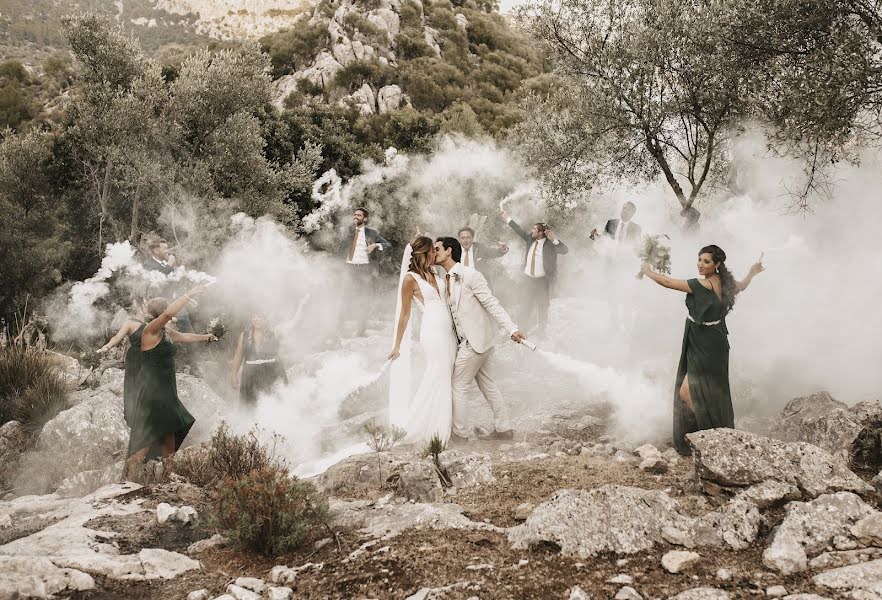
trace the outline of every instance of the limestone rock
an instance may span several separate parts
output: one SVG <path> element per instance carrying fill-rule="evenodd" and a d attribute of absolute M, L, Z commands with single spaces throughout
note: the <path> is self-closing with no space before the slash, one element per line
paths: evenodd
<path fill-rule="evenodd" d="M 832 600 L 829 598 L 825 597 L 814 594 L 809 594 L 799 593 L 785 596 L 783 600 Z"/>
<path fill-rule="evenodd" d="M 716 588 L 703 587 L 699 588 L 693 588 L 682 592 L 669 598 L 669 600 L 729 600 L 730 597 L 728 593 L 722 590 Z"/>
<path fill-rule="evenodd" d="M 584 590 L 580 586 L 576 585 L 571 588 L 568 598 L 570 600 L 590 600 L 590 598 Z"/>
<path fill-rule="evenodd" d="M 83 591 L 96 588 L 92 576 L 74 569 L 60 568 L 47 558 L 28 556 L 0 556 L 0 598 L 6 599 L 29 598 L 49 598 L 64 591 Z"/>
<path fill-rule="evenodd" d="M 756 507 L 751 503 L 736 498 L 718 509 L 686 522 L 683 529 L 671 526 L 663 528 L 662 533 L 665 541 L 690 548 L 701 546 L 717 546 L 726 545 L 737 550 L 745 549 L 758 537 L 762 517 Z"/>
<path fill-rule="evenodd" d="M 644 444 L 633 451 L 643 460 L 654 457 L 661 457 L 662 455 L 660 451 L 654 446 L 650 444 Z"/>
<path fill-rule="evenodd" d="M 779 481 L 770 479 L 756 484 L 737 493 L 736 498 L 750 502 L 761 508 L 767 508 L 786 500 L 798 500 L 801 496 L 799 489 L 793 485 Z"/>
<path fill-rule="evenodd" d="M 767 588 L 766 593 L 766 597 L 782 597 L 787 595 L 787 591 L 785 587 L 780 585 L 771 586 L 771 587 Z"/>
<path fill-rule="evenodd" d="M 763 553 L 763 561 L 766 566 L 787 575 L 805 570 L 808 565 L 808 557 L 816 555 L 822 551 L 837 538 L 848 535 L 853 525 L 861 519 L 876 512 L 856 495 L 848 492 L 840 492 L 821 496 L 810 502 L 793 502 L 788 505 L 784 520 L 774 533 L 771 544 Z"/>
<path fill-rule="evenodd" d="M 863 562 L 867 562 L 876 558 L 882 558 L 882 549 L 878 548 L 862 548 L 850 550 L 825 552 L 810 560 L 809 563 L 809 568 L 815 571 L 831 569 Z"/>
<path fill-rule="evenodd" d="M 352 456 L 332 466 L 319 476 L 315 483 L 319 490 L 329 495 L 340 497 L 348 489 L 373 489 L 379 484 L 378 460 L 376 454 L 363 454 Z M 393 481 L 397 480 L 402 469 L 408 463 L 393 455 L 382 453 L 379 458 L 382 476 L 384 481 Z"/>
<path fill-rule="evenodd" d="M 78 497 L 83 496 L 109 484 L 123 481 L 123 475 L 125 467 L 125 461 L 120 461 L 101 469 L 93 469 L 77 473 L 70 477 L 64 479 L 58 487 L 56 493 L 63 497 Z"/>
<path fill-rule="evenodd" d="M 490 483 L 497 480 L 493 474 L 491 458 L 488 454 L 474 453 L 457 456 L 446 457 L 449 451 L 442 454 L 439 458 L 442 464 L 446 468 L 452 484 L 455 488 L 464 488 L 485 483 Z"/>
<path fill-rule="evenodd" d="M 877 597 L 882 593 L 882 558 L 872 561 L 833 569 L 819 574 L 813 577 L 813 581 L 816 585 L 843 592 L 852 591 L 852 597 L 860 600 Z"/>
<path fill-rule="evenodd" d="M 882 546 L 882 513 L 875 512 L 859 520 L 851 529 L 851 535 L 864 545 L 877 546 Z"/>
<path fill-rule="evenodd" d="M 293 584 L 301 572 L 312 569 L 320 570 L 324 564 L 307 563 L 299 567 L 288 567 L 284 565 L 278 565 L 272 568 L 270 572 L 270 579 L 273 583 L 280 584 Z"/>
<path fill-rule="evenodd" d="M 187 596 L 187 600 L 208 600 L 210 596 L 208 589 L 201 589 L 190 592 Z"/>
<path fill-rule="evenodd" d="M 209 538 L 197 541 L 187 547 L 186 553 L 190 555 L 199 554 L 211 548 L 218 547 L 223 547 L 227 545 L 229 541 L 226 537 L 220 534 L 215 534 Z"/>
<path fill-rule="evenodd" d="M 795 398 L 787 403 L 779 416 L 776 436 L 783 441 L 793 442 L 798 441 L 807 441 L 802 436 L 803 423 L 814 421 L 835 410 L 847 410 L 847 405 L 834 399 L 828 392 L 822 391 L 806 397 Z"/>
<path fill-rule="evenodd" d="M 650 548 L 662 540 L 662 528 L 669 526 L 684 528 L 689 520 L 678 511 L 678 504 L 664 492 L 616 485 L 607 485 L 591 490 L 560 490 L 549 500 L 537 506 L 525 523 L 508 530 L 508 536 L 515 548 L 525 548 L 540 542 L 550 542 L 559 545 L 563 554 L 587 557 L 604 552 L 631 554 Z"/>
<path fill-rule="evenodd" d="M 260 594 L 234 584 L 229 584 L 226 589 L 227 594 L 228 594 L 237 600 L 261 600 Z"/>
<path fill-rule="evenodd" d="M 188 524 L 197 520 L 198 516 L 197 512 L 192 506 L 180 506 L 176 507 L 172 506 L 167 503 L 159 503 L 156 509 L 157 519 L 158 523 L 163 524 L 170 520 L 180 522 L 183 524 Z"/>
<path fill-rule="evenodd" d="M 403 465 L 398 475 L 398 483 L 396 493 L 408 499 L 420 502 L 436 502 L 442 500 L 444 496 L 444 491 L 438 474 L 435 468 L 428 459 L 424 459 Z"/>
<path fill-rule="evenodd" d="M 621 573 L 623 574 L 618 574 L 606 580 L 606 583 L 610 583 L 622 585 L 629 585 L 633 583 L 633 578 L 629 575 Z"/>
<path fill-rule="evenodd" d="M 351 94 L 350 97 L 361 114 L 365 115 L 375 113 L 376 101 L 373 89 L 366 82 L 363 86 Z"/>
<path fill-rule="evenodd" d="M 267 590 L 266 595 L 267 600 L 293 600 L 293 590 L 289 587 L 270 586 Z"/>
<path fill-rule="evenodd" d="M 613 600 L 642 600 L 642 596 L 632 587 L 628 586 L 624 586 L 619 590 Z"/>
<path fill-rule="evenodd" d="M 455 16 L 458 26 L 464 30 L 466 30 L 469 28 L 470 24 L 466 16 L 461 13 L 457 13 Z"/>
<path fill-rule="evenodd" d="M 235 580 L 235 585 L 255 592 L 259 594 L 263 592 L 267 585 L 262 579 L 250 577 L 240 577 Z"/>
<path fill-rule="evenodd" d="M 377 94 L 377 100 L 378 112 L 381 114 L 391 111 L 397 110 L 408 104 L 409 100 L 398 85 L 392 84 L 380 88 Z"/>
<path fill-rule="evenodd" d="M 721 428 L 688 434 L 687 438 L 693 449 L 693 458 L 698 475 L 701 479 L 723 486 L 744 487 L 770 480 L 776 480 L 796 486 L 807 496 L 812 497 L 831 492 L 846 491 L 861 493 L 872 491 L 872 487 L 851 472 L 842 458 L 834 456 L 815 446 L 803 442 L 787 443 L 732 429 Z"/>
<path fill-rule="evenodd" d="M 513 516 L 514 520 L 519 521 L 525 521 L 530 515 L 533 511 L 535 507 L 532 503 L 527 502 L 520 504 L 513 509 Z"/>
<path fill-rule="evenodd" d="M 661 561 L 664 568 L 670 573 L 674 574 L 679 573 L 693 565 L 701 559 L 698 553 L 686 551 L 669 551 L 663 555 Z"/>

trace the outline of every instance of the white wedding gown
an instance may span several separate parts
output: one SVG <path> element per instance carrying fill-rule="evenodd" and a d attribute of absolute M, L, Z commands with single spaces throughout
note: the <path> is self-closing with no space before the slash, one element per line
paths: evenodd
<path fill-rule="evenodd" d="M 389 410 L 388 415 L 390 424 L 404 429 L 407 433 L 404 443 L 425 443 L 436 435 L 445 443 L 449 440 L 452 424 L 452 396 L 451 381 L 457 349 L 457 341 L 451 316 L 446 301 L 446 290 L 443 279 L 436 274 L 437 289 L 417 274 L 406 271 L 410 253 L 408 245 L 402 267 L 401 283 L 407 277 L 413 277 L 418 285 L 423 299 L 422 303 L 414 296 L 411 323 L 421 311 L 419 347 L 426 365 L 415 386 L 418 374 L 413 373 L 414 346 L 412 342 L 412 329 L 409 324 L 401 346 L 401 356 L 391 364 Z M 399 292 L 399 308 L 396 312 L 396 326 L 400 308 L 400 296 Z"/>

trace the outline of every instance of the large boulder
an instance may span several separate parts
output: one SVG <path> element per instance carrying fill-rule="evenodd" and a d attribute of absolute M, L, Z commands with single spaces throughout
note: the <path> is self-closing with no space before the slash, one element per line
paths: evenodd
<path fill-rule="evenodd" d="M 524 524 L 511 528 L 508 532 L 509 539 L 516 548 L 524 548 L 543 543 L 551 543 L 560 547 L 562 553 L 586 558 L 605 552 L 620 554 L 631 554 L 652 548 L 655 544 L 664 542 L 663 528 L 688 529 L 690 519 L 680 513 L 678 503 L 664 492 L 616 485 L 606 485 L 592 490 L 562 490 L 535 508 Z"/>
<path fill-rule="evenodd" d="M 750 546 L 758 536 L 762 519 L 756 505 L 745 500 L 736 498 L 718 509 L 694 519 L 682 530 L 671 526 L 663 528 L 662 535 L 669 542 L 691 548 L 702 546 L 727 546 L 737 550 L 743 550 Z"/>
<path fill-rule="evenodd" d="M 835 590 L 843 594 L 851 592 L 850 597 L 860 600 L 866 600 L 882 598 L 882 558 L 871 561 L 837 568 L 819 574 L 813 577 L 813 582 L 818 586 Z"/>
<path fill-rule="evenodd" d="M 409 100 L 398 85 L 392 84 L 380 88 L 377 94 L 377 101 L 378 113 L 384 113 L 400 109 L 404 105 L 408 104 Z"/>
<path fill-rule="evenodd" d="M 833 411 L 848 409 L 847 405 L 836 400 L 825 390 L 805 397 L 800 397 L 790 400 L 782 410 L 777 420 L 776 437 L 784 441 L 792 442 L 799 441 L 808 441 L 803 438 L 803 425 L 808 422 L 813 422 Z"/>
<path fill-rule="evenodd" d="M 857 495 L 847 492 L 823 495 L 809 502 L 790 502 L 784 520 L 774 533 L 770 546 L 764 551 L 763 561 L 766 566 L 787 575 L 806 570 L 808 566 L 808 559 L 819 554 L 831 545 L 841 549 L 848 549 L 855 544 L 850 538 L 852 527 L 866 517 L 876 514 L 875 510 L 865 503 Z"/>
<path fill-rule="evenodd" d="M 376 100 L 374 92 L 370 85 L 366 83 L 359 89 L 352 93 L 349 97 L 361 114 L 366 115 L 374 113 L 376 108 Z"/>
<path fill-rule="evenodd" d="M 47 558 L 25 556 L 21 557 L 9 556 L 0 556 L 0 599 L 35 598 L 53 598 L 57 594 L 67 591 L 82 591 L 94 589 L 95 585 L 94 579 L 86 573 L 73 569 L 59 567 Z"/>
<path fill-rule="evenodd" d="M 702 481 L 708 481 L 721 486 L 737 488 L 751 486 L 769 480 L 775 480 L 796 486 L 804 495 L 813 498 L 821 494 L 842 491 L 861 493 L 871 492 L 873 488 L 850 471 L 845 460 L 813 445 L 803 442 L 787 443 L 732 429 L 721 428 L 687 434 L 687 439 L 693 449 L 693 458 L 697 474 Z"/>
<path fill-rule="evenodd" d="M 407 461 L 396 455 L 385 453 L 371 453 L 351 456 L 333 465 L 325 471 L 316 479 L 315 483 L 319 490 L 326 494 L 339 497 L 356 496 L 361 495 L 355 492 L 362 490 L 372 490 L 389 482 L 397 481 Z"/>

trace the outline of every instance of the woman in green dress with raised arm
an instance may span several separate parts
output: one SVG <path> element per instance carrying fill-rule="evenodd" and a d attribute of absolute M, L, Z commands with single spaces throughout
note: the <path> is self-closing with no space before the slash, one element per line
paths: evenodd
<path fill-rule="evenodd" d="M 214 342 L 217 337 L 207 334 L 181 333 L 166 327 L 175 315 L 195 296 L 205 289 L 204 284 L 194 288 L 170 304 L 165 298 L 154 298 L 147 302 L 147 323 L 141 331 L 141 367 L 136 380 L 136 394 L 131 413 L 131 431 L 128 449 L 128 461 L 129 473 L 133 466 L 149 458 L 168 458 L 178 449 L 194 423 L 194 419 L 181 402 L 177 393 L 175 363 L 176 343 Z"/>
<path fill-rule="evenodd" d="M 737 294 L 745 290 L 756 275 L 764 270 L 761 260 L 752 266 L 747 276 L 741 281 L 737 281 L 725 265 L 726 255 L 716 244 L 701 248 L 698 257 L 698 272 L 702 279 L 675 279 L 652 271 L 648 262 L 641 266 L 642 273 L 663 287 L 687 293 L 686 304 L 688 311 L 674 393 L 673 436 L 675 447 L 680 454 L 687 455 L 691 452 L 685 438 L 686 433 L 721 427 L 734 427 L 734 416 L 728 375 L 729 353 L 728 333 L 725 318 L 734 305 Z"/>

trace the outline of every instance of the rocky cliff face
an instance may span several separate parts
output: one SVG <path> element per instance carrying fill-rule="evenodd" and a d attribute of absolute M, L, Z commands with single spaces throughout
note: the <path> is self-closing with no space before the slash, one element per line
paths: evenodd
<path fill-rule="evenodd" d="M 250 1 L 240 0 L 155 0 L 155 8 L 177 15 L 196 15 L 195 26 L 198 32 L 219 39 L 231 39 L 256 38 L 270 32 L 289 27 L 306 11 L 310 10 L 314 5 L 308 0 L 254 0 Z"/>

